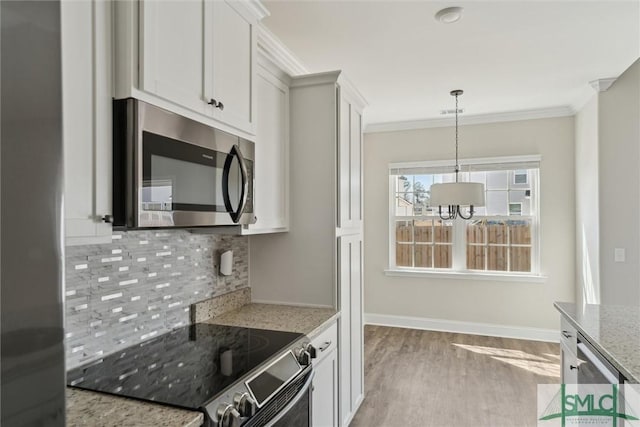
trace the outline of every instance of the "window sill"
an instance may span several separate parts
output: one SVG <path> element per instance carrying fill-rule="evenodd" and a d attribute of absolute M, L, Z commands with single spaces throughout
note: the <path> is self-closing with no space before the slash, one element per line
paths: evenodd
<path fill-rule="evenodd" d="M 425 278 L 429 277 L 451 279 L 476 280 L 514 282 L 545 283 L 548 276 L 532 274 L 494 273 L 470 272 L 457 272 L 441 270 L 436 271 L 432 270 L 404 269 L 387 269 L 384 271 L 386 276 L 405 277 L 418 277 Z"/>

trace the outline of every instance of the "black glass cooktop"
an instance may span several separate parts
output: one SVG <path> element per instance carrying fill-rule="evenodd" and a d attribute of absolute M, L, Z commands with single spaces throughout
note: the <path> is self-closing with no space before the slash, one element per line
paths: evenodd
<path fill-rule="evenodd" d="M 303 335 L 296 333 L 204 324 L 196 324 L 178 329 L 107 356 L 100 360 L 67 372 L 67 383 L 71 386 L 194 409 L 202 407 L 233 383 L 261 364 L 280 352 Z"/>

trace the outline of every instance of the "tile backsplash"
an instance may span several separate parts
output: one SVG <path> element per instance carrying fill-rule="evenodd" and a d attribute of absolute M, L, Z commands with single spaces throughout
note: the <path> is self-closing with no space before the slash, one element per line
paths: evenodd
<path fill-rule="evenodd" d="M 111 244 L 66 247 L 65 318 L 66 364 L 69 369 L 189 323 L 189 304 L 249 286 L 248 269 L 248 238 L 239 236 L 207 235 L 193 234 L 185 230 L 147 230 L 114 233 Z M 233 275 L 221 276 L 218 269 L 220 252 L 233 249 Z"/>

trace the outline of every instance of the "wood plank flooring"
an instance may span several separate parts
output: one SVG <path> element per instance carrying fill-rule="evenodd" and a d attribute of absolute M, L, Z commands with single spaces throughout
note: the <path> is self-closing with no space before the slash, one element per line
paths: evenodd
<path fill-rule="evenodd" d="M 374 326 L 365 326 L 365 399 L 351 424 L 352 427 L 445 427 L 449 426 L 490 427 L 536 426 L 536 402 L 537 384 L 560 382 L 560 353 L 559 344 L 481 336 Z"/>

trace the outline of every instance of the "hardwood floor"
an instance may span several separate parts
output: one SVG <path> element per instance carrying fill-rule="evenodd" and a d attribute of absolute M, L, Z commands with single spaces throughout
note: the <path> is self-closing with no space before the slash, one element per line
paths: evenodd
<path fill-rule="evenodd" d="M 365 399 L 351 424 L 352 427 L 430 427 L 462 426 L 477 427 L 536 426 L 537 383 L 560 383 L 560 355 L 559 344 L 502 338 L 374 326 L 365 326 Z"/>

